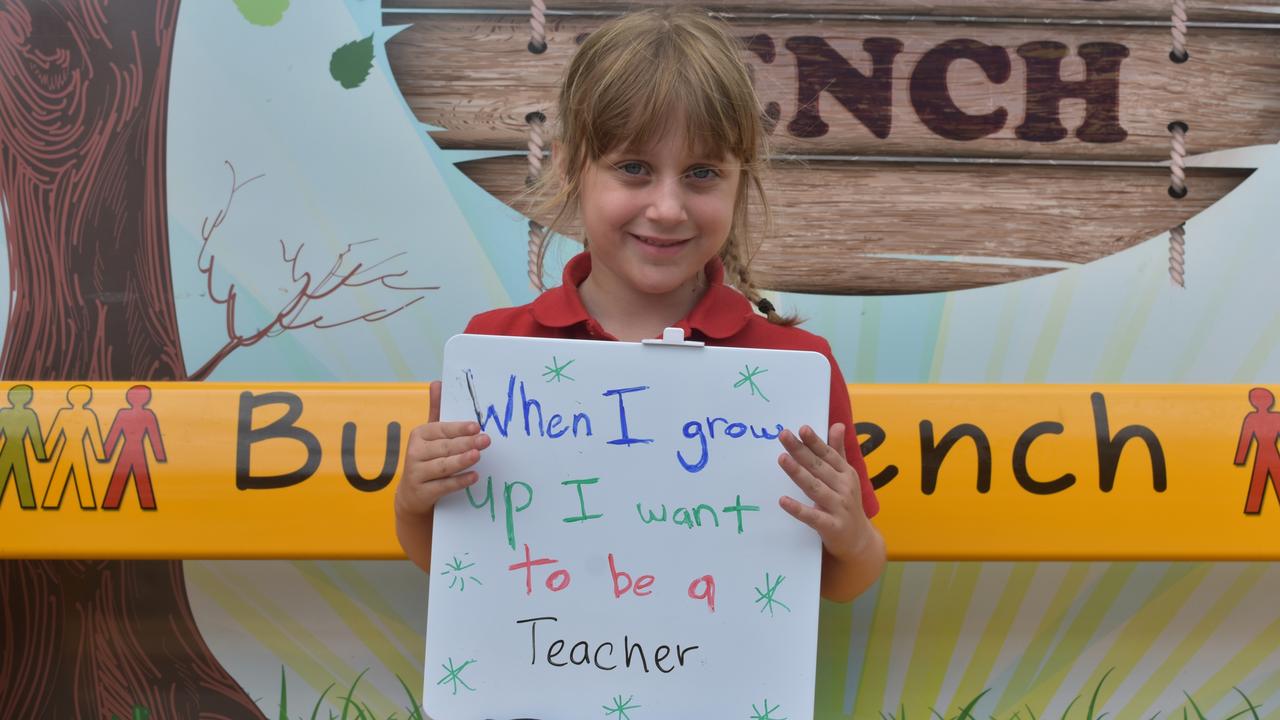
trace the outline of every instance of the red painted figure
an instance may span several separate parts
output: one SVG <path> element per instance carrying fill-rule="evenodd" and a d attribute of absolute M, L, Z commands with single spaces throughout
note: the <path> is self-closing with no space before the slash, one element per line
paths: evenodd
<path fill-rule="evenodd" d="M 1257 445 L 1251 480 L 1244 512 L 1249 515 L 1260 513 L 1266 487 L 1269 482 L 1280 501 L 1280 455 L 1278 444 L 1280 437 L 1280 413 L 1272 412 L 1275 402 L 1275 396 L 1266 388 L 1253 388 L 1249 394 L 1249 399 L 1255 410 L 1244 418 L 1235 461 L 1235 465 L 1245 465 L 1250 447 L 1256 439 Z"/>
<path fill-rule="evenodd" d="M 114 455 L 118 441 L 122 444 L 102 505 L 103 510 L 115 510 L 119 507 L 130 476 L 134 478 L 140 505 L 143 509 L 154 510 L 156 505 L 145 453 L 144 441 L 149 439 L 157 462 L 166 462 L 165 452 L 157 418 L 147 406 L 151 399 L 150 387 L 136 384 L 127 391 L 126 398 L 129 408 L 118 411 L 109 429 L 105 444 L 107 457 Z"/>

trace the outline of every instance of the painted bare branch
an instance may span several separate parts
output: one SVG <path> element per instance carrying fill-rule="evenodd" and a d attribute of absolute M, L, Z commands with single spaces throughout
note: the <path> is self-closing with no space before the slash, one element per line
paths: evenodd
<path fill-rule="evenodd" d="M 211 241 L 230 213 L 236 194 L 247 185 L 265 176 L 261 174 L 239 181 L 234 165 L 228 161 L 226 165 L 231 175 L 230 189 L 223 207 L 211 218 L 206 215 L 201 226 L 201 247 L 196 266 L 205 277 L 208 297 L 215 303 L 224 306 L 227 342 L 199 368 L 190 374 L 191 381 L 203 380 L 234 351 L 293 330 L 308 328 L 326 329 L 359 322 L 376 322 L 390 317 L 425 298 L 425 294 L 418 294 L 406 301 L 353 316 L 330 318 L 311 307 L 312 303 L 332 297 L 343 289 L 377 285 L 397 293 L 419 293 L 439 287 L 402 284 L 408 270 L 379 270 L 406 254 L 401 251 L 370 262 L 359 260 L 360 252 L 378 240 L 374 238 L 348 243 L 334 258 L 327 270 L 318 275 L 302 267 L 299 261 L 306 243 L 300 242 L 291 252 L 283 239 L 279 240 L 281 260 L 288 266 L 292 286 L 289 299 L 282 304 L 272 319 L 251 332 L 245 333 L 237 329 L 236 315 L 238 292 L 237 283 L 231 282 L 219 293 L 215 279 L 216 256 L 210 248 Z"/>

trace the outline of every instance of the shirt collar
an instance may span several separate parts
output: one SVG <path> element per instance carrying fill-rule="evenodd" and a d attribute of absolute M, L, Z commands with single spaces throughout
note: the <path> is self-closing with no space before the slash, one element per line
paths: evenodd
<path fill-rule="evenodd" d="M 738 291 L 724 284 L 724 268 L 721 259 L 717 256 L 710 259 L 704 268 L 704 275 L 708 283 L 708 288 L 688 315 L 675 326 L 683 328 L 690 339 L 696 333 L 709 338 L 723 340 L 740 332 L 754 314 L 749 301 Z M 591 273 L 591 255 L 585 251 L 573 257 L 565 266 L 561 285 L 544 292 L 532 302 L 531 311 L 536 322 L 548 327 L 566 328 L 580 323 L 596 325 L 580 299 L 579 286 Z"/>

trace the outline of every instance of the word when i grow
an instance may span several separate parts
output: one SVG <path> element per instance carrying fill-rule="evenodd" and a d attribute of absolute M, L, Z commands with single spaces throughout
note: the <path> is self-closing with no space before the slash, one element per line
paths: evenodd
<path fill-rule="evenodd" d="M 524 382 L 512 373 L 507 382 L 505 407 L 500 411 L 491 403 L 482 414 L 477 400 L 475 404 L 476 416 L 483 430 L 488 431 L 491 425 L 503 438 L 522 431 L 525 436 L 551 439 L 589 437 L 594 435 L 592 418 L 587 412 L 559 413 L 544 413 L 542 402 L 528 396 Z M 688 473 L 699 473 L 707 467 L 710 457 L 711 441 L 721 439 L 776 440 L 783 429 L 782 424 L 755 425 L 720 417 L 693 418 L 683 424 L 681 432 L 684 438 L 696 442 L 675 452 L 679 465 Z M 643 437 L 628 425 L 627 396 L 649 390 L 649 385 L 609 389 L 600 394 L 604 397 L 614 397 L 617 401 L 616 437 L 607 441 L 608 445 L 621 446 L 653 444 L 653 438 Z M 518 407 L 524 424 L 511 425 Z"/>

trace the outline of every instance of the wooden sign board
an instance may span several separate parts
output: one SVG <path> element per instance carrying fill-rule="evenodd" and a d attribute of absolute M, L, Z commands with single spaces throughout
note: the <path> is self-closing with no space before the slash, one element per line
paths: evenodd
<path fill-rule="evenodd" d="M 1073 264 L 1090 262 L 1132 246 L 1188 219 L 1244 181 L 1250 171 L 1194 168 L 1188 173 L 1193 192 L 1177 201 L 1166 190 L 1168 170 L 1148 168 L 861 162 L 834 161 L 776 162 L 765 180 L 778 232 L 762 241 L 753 259 L 753 278 L 767 288 L 799 292 L 875 295 L 967 289 L 1042 275 Z M 461 170 L 504 202 L 519 206 L 523 187 L 523 157 L 501 157 L 460 163 Z M 955 261 L 954 256 L 988 259 L 986 263 Z M 567 232 L 576 237 L 577 225 L 569 225 Z M 1042 261 L 1014 264 L 1008 259 Z M 534 218 L 549 223 L 549 215 Z"/>
<path fill-rule="evenodd" d="M 1280 141 L 1280 28 L 1262 23 L 1280 4 L 1272 0 L 1243 7 L 1191 2 L 1192 19 L 1214 22 L 1188 34 L 1189 61 L 1173 62 L 1167 2 L 1059 0 L 1027 8 L 1005 2 L 930 3 L 885 0 L 853 3 L 717 2 L 740 38 L 772 131 L 775 161 L 768 187 L 779 211 L 775 229 L 754 257 L 753 276 L 774 290 L 866 294 L 960 290 L 1032 277 L 1109 255 L 1182 224 L 1245 180 L 1249 171 L 1189 172 L 1187 198 L 1169 197 L 1170 123 L 1185 123 L 1190 154 Z M 458 11 L 445 14 L 385 13 L 386 23 L 411 25 L 387 43 L 388 56 L 406 101 L 442 147 L 521 151 L 529 141 L 528 115 L 541 112 L 552 124 L 558 78 L 580 41 L 611 14 L 633 6 L 619 3 L 564 4 L 546 23 L 545 52 L 531 52 L 527 6 L 505 2 L 493 6 L 512 15 Z M 522 156 L 470 164 L 463 170 L 489 192 L 525 211 L 516 199 L 528 170 Z M 400 7 L 441 8 L 443 3 L 407 0 Z"/>
<path fill-rule="evenodd" d="M 435 514 L 423 708 L 434 718 L 588 718 L 643 708 L 644 717 L 748 717 L 768 703 L 777 717 L 812 718 L 821 546 L 817 534 L 779 508 L 781 495 L 806 499 L 777 465 L 781 429 L 827 424 L 830 365 L 819 353 L 648 343 L 610 343 L 463 335 L 446 344 L 441 418 L 480 421 L 494 443 L 481 455 L 479 484 L 440 501 Z"/>
<path fill-rule="evenodd" d="M 775 153 L 807 155 L 883 155 L 1161 161 L 1169 159 L 1169 123 L 1177 119 L 1190 125 L 1197 153 L 1278 141 L 1280 128 L 1280 33 L 1231 28 L 1199 28 L 1190 37 L 1192 60 L 1181 64 L 1171 62 L 1169 29 L 1149 26 L 1056 26 L 988 23 L 961 25 L 931 22 L 767 21 L 743 19 L 732 26 L 744 42 L 743 57 L 753 71 L 758 95 L 776 125 L 771 138 Z M 528 52 L 528 17 L 447 15 L 420 20 L 388 42 L 388 54 L 407 102 L 423 122 L 445 128 L 431 134 L 443 148 L 523 149 L 528 141 L 527 114 L 538 111 L 555 123 L 555 95 L 561 73 L 584 36 L 604 21 L 597 17 L 559 16 L 548 22 L 546 53 Z"/>

